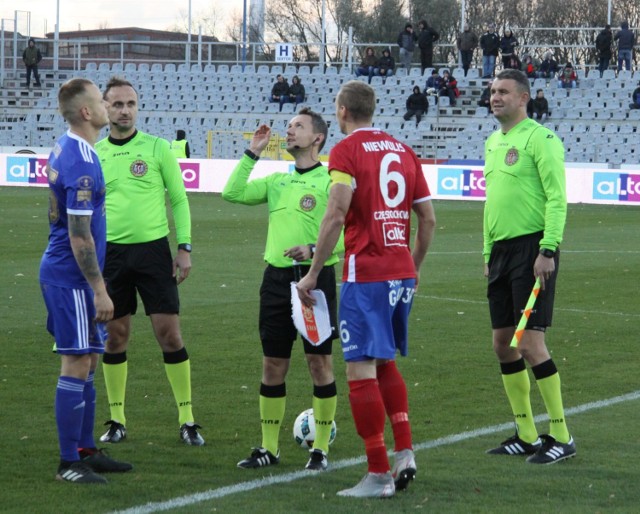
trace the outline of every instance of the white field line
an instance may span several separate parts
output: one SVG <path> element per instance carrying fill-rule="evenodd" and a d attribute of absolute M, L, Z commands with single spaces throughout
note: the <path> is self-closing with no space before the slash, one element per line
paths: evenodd
<path fill-rule="evenodd" d="M 192 505 L 202 502 L 221 498 L 238 493 L 243 493 L 262 488 L 283 483 L 289 483 L 307 477 L 316 476 L 317 472 L 299 471 L 274 475 L 258 479 L 187 495 L 160 502 L 152 502 L 120 511 L 116 511 L 112 514 L 146 514 L 164 511 Z M 414 451 L 436 448 L 504 431 L 513 428 L 513 422 L 509 422 L 459 433 L 414 445 Z M 574 407 L 565 410 L 565 415 L 569 416 L 612 406 L 617 404 L 640 399 L 640 389 L 627 394 L 599 401 L 591 402 Z M 345 459 L 331 463 L 329 472 L 365 463 L 365 456 L 355 458 Z M 535 417 L 536 422 L 548 420 L 548 415 L 540 415 Z"/>
<path fill-rule="evenodd" d="M 582 314 L 590 314 L 604 316 L 633 317 L 640 317 L 640 313 L 632 313 L 590 310 L 566 308 L 554 307 L 554 311 L 561 311 Z M 472 304 L 485 305 L 487 304 L 487 300 L 474 300 L 446 297 L 425 295 L 415 294 L 416 297 L 420 298 L 443 301 Z"/>
<path fill-rule="evenodd" d="M 640 250 L 616 250 L 612 249 L 592 250 L 568 250 L 562 249 L 560 253 L 565 254 L 633 254 L 640 254 Z M 473 251 L 429 251 L 427 255 L 481 255 L 482 251 L 475 250 Z"/>

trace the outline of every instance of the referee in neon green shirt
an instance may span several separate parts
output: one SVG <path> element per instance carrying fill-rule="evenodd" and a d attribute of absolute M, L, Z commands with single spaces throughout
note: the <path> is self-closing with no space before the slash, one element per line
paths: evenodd
<path fill-rule="evenodd" d="M 320 225 L 327 206 L 330 181 L 327 167 L 319 162 L 318 155 L 325 143 L 328 131 L 327 124 L 320 115 L 305 107 L 288 123 L 286 149 L 295 159 L 295 170 L 291 173 L 275 173 L 264 178 L 248 181 L 251 172 L 269 141 L 271 133 L 268 126 L 262 125 L 255 132 L 249 147 L 231 175 L 222 193 L 224 200 L 247 205 L 269 204 L 269 221 L 265 257 L 267 263 L 260 292 L 260 309 L 259 330 L 263 353 L 263 362 L 259 401 L 262 436 L 261 446 L 253 449 L 251 455 L 237 464 L 242 468 L 257 468 L 279 464 L 279 433 L 284 417 L 286 401 L 286 376 L 290 362 L 292 348 L 297 336 L 291 315 L 290 284 L 307 273 L 314 251 Z M 303 346 L 313 383 L 312 407 L 314 412 L 316 436 L 306 469 L 320 471 L 328 467 L 328 448 L 337 402 L 337 393 L 331 356 L 333 339 L 337 337 L 337 303 L 334 265 L 339 261 L 335 250 L 324 265 L 317 285 L 324 292 L 327 299 L 333 331 L 329 339 L 316 347 L 303 338 Z"/>
<path fill-rule="evenodd" d="M 114 319 L 107 324 L 108 337 L 103 358 L 103 369 L 110 409 L 109 429 L 100 439 L 104 442 L 117 443 L 126 437 L 125 396 L 127 373 L 127 350 L 131 328 L 131 316 L 137 312 L 137 294 L 141 298 L 146 313 L 150 318 L 154 333 L 163 353 L 165 368 L 178 409 L 179 436 L 186 445 L 203 446 L 204 441 L 192 416 L 190 361 L 180 333 L 178 284 L 188 277 L 191 267 L 191 225 L 189 204 L 180 168 L 167 140 L 137 131 L 138 95 L 132 84 L 123 79 L 111 78 L 104 93 L 110 122 L 110 136 L 97 143 L 96 148 L 104 172 L 106 185 L 107 253 L 104 272 L 109 294 L 114 304 Z M 174 218 L 178 248 L 173 259 L 167 236 L 170 230 L 166 210 L 167 195 Z"/>
<path fill-rule="evenodd" d="M 485 147 L 486 200 L 484 214 L 484 246 L 485 274 L 488 278 L 488 296 L 493 335 L 493 347 L 500 363 L 503 382 L 516 422 L 516 434 L 487 453 L 505 455 L 528 455 L 527 462 L 535 464 L 550 464 L 576 455 L 575 444 L 567 428 L 563 406 L 559 373 L 545 343 L 545 330 L 551 325 L 556 281 L 559 259 L 559 245 L 562 240 L 567 208 L 563 144 L 555 133 L 527 117 L 526 107 L 530 97 L 530 85 L 527 77 L 518 70 L 504 70 L 498 74 L 491 87 L 491 109 L 502 126 L 488 138 Z M 530 398 L 530 383 L 525 361 L 530 365 L 550 419 L 550 433 L 539 436 L 534 422 Z M 510 343 L 536 278 L 540 279 L 542 288 L 518 348 L 511 348 Z"/>

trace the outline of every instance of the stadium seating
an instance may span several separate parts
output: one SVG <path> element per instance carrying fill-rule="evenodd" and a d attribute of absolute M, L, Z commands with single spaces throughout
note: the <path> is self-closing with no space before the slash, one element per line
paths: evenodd
<path fill-rule="evenodd" d="M 356 78 L 348 67 L 266 64 L 247 65 L 233 64 L 191 64 L 103 63 L 87 62 L 79 75 L 90 78 L 102 88 L 113 74 L 122 74 L 136 85 L 140 98 L 139 128 L 172 140 L 177 129 L 185 129 L 194 156 L 206 157 L 208 130 L 216 131 L 211 143 L 214 157 L 237 158 L 247 144 L 241 133 L 251 132 L 261 123 L 266 123 L 282 135 L 289 119 L 302 105 L 285 104 L 282 109 L 266 100 L 277 73 L 283 73 L 288 80 L 297 73 L 306 87 L 308 105 L 333 122 L 335 96 L 342 83 Z M 555 80 L 536 79 L 532 81 L 532 90 L 543 89 L 550 105 L 551 117 L 546 123 L 564 139 L 568 161 L 592 162 L 603 158 L 617 164 L 637 161 L 636 145 L 640 110 L 628 110 L 629 98 L 637 83 L 631 72 L 607 70 L 601 79 L 597 70 L 589 75 L 583 73 L 578 89 L 558 89 Z M 424 78 L 419 67 L 409 69 L 399 68 L 396 75 L 388 78 L 374 77 L 371 83 L 377 94 L 377 110 L 374 123 L 410 144 L 422 158 L 483 159 L 484 139 L 499 125 L 486 109 L 477 106 L 477 101 L 487 81 L 479 78 L 479 70 L 471 67 L 466 78 L 458 68 L 453 70 L 462 93 L 455 107 L 449 105 L 448 98 L 442 96 L 436 106 L 434 96 L 429 96 L 430 110 L 416 129 L 414 120 L 404 123 L 405 101 L 415 84 L 424 87 Z M 46 72 L 44 77 L 45 89 L 21 90 L 19 77 L 14 80 L 5 80 L 4 88 L 0 88 L 0 146 L 50 146 L 65 129 L 63 120 L 57 113 L 57 89 L 69 74 Z M 327 144 L 333 144 L 342 137 L 333 126 Z"/>

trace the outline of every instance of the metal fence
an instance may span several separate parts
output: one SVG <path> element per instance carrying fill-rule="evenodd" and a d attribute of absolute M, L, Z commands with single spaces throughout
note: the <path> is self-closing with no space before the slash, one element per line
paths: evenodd
<path fill-rule="evenodd" d="M 62 39 L 56 42 L 52 39 L 40 39 L 36 42 L 43 56 L 41 68 L 57 70 L 83 70 L 89 62 L 125 65 L 130 63 L 135 65 L 156 63 L 192 66 L 219 65 L 256 66 L 262 64 L 285 64 L 284 60 L 278 59 L 278 51 L 285 43 L 272 42 L 250 43 L 246 46 L 239 42 L 205 42 L 199 37 L 194 41 L 175 41 L 96 39 Z M 545 52 L 550 51 L 559 63 L 571 62 L 580 69 L 588 69 L 596 66 L 597 55 L 594 44 L 599 28 L 513 28 L 520 42 L 517 53 L 521 56 L 528 53 L 541 59 Z M 396 43 L 360 43 L 350 39 L 343 43 L 328 43 L 324 47 L 319 43 L 306 43 L 296 42 L 286 43 L 290 51 L 290 62 L 297 65 L 347 67 L 351 68 L 359 63 L 366 47 L 371 46 L 380 54 L 383 48 L 390 48 L 394 57 L 399 57 Z M 3 31 L 0 35 L 0 78 L 4 78 L 6 71 L 14 75 L 22 70 L 22 53 L 27 44 L 28 37 L 22 36 L 5 38 Z M 444 38 L 434 47 L 434 62 L 437 67 L 454 67 L 458 62 L 458 54 L 455 43 Z M 480 67 L 482 57 L 480 48 L 475 53 L 475 65 Z M 419 66 L 419 52 L 415 51 L 414 64 Z"/>

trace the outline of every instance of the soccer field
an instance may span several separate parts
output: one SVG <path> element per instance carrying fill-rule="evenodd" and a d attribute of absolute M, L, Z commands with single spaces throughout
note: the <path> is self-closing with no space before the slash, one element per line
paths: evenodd
<path fill-rule="evenodd" d="M 60 359 L 50 351 L 52 340 L 45 328 L 45 310 L 38 286 L 38 265 L 48 235 L 46 188 L 0 188 L 0 397 L 2 404 L 0 431 L 2 496 L 0 512 L 188 512 L 351 513 L 364 508 L 370 512 L 537 513 L 637 512 L 640 503 L 638 454 L 640 414 L 639 348 L 640 208 L 571 204 L 563 243 L 553 328 L 548 331 L 548 343 L 560 371 L 569 428 L 577 443 L 578 457 L 549 467 L 533 466 L 518 458 L 486 456 L 484 451 L 513 433 L 510 413 L 491 343 L 481 256 L 482 203 L 436 201 L 437 229 L 411 316 L 409 357 L 398 360 L 409 390 L 418 475 L 407 491 L 389 500 L 360 500 L 336 497 L 336 491 L 354 485 L 364 474 L 363 446 L 350 417 L 341 351 L 334 347 L 338 391 L 337 438 L 330 450 L 330 472 L 310 475 L 302 471 L 308 455 L 292 441 L 292 423 L 299 412 L 311 406 L 312 387 L 298 342 L 287 381 L 287 411 L 281 434 L 281 464 L 258 471 L 238 469 L 235 464 L 261 442 L 257 403 L 262 355 L 257 334 L 258 290 L 264 266 L 262 258 L 267 222 L 267 208 L 230 205 L 214 194 L 190 194 L 193 223 L 193 271 L 181 288 L 182 330 L 192 361 L 194 413 L 207 443 L 205 447 L 187 447 L 179 440 L 176 408 L 164 370 L 160 351 L 144 315 L 136 316 L 129 355 L 129 382 L 127 396 L 127 441 L 108 447 L 113 457 L 134 463 L 135 469 L 127 474 L 109 476 L 107 486 L 76 486 L 54 480 L 58 457 L 53 401 Z M 98 395 L 96 436 L 109 416 L 101 369 L 95 376 Z M 542 402 L 532 379 L 534 414 L 544 414 Z M 541 417 L 538 430 L 547 432 L 547 423 Z"/>

